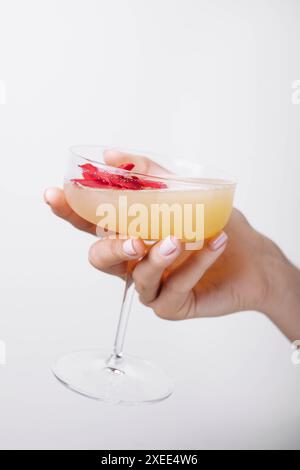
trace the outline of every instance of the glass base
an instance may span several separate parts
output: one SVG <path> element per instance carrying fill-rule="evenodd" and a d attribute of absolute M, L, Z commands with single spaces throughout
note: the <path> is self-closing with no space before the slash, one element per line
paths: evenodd
<path fill-rule="evenodd" d="M 131 356 L 126 356 L 118 358 L 97 350 L 89 350 L 71 353 L 59 359 L 53 367 L 53 372 L 57 379 L 67 387 L 72 390 L 87 397 L 110 403 L 121 404 L 133 404 L 157 402 L 167 398 L 173 393 L 173 382 L 166 376 L 164 372 L 154 366 L 150 362 Z"/>

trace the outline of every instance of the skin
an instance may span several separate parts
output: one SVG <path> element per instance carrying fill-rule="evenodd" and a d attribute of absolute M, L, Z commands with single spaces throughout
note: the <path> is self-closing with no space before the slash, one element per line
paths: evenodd
<path fill-rule="evenodd" d="M 129 267 L 141 302 L 152 309 L 161 318 L 171 320 L 180 320 L 201 317 L 220 316 L 247 310 L 255 310 L 264 314 L 292 341 L 300 339 L 300 272 L 284 255 L 272 241 L 255 230 L 240 211 L 233 209 L 232 215 L 224 231 L 211 240 L 199 251 L 186 252 L 180 242 L 174 238 L 167 241 L 170 253 L 166 254 L 166 241 L 157 242 L 149 251 L 141 239 L 131 239 L 131 248 L 136 254 L 127 254 L 124 250 L 124 240 L 103 238 L 92 245 L 89 254 L 89 261 L 96 268 L 104 272 L 124 278 Z M 62 189 L 50 188 L 45 193 L 45 200 L 50 206 L 55 215 L 66 220 L 79 229 L 96 235 L 96 227 L 81 218 L 69 207 Z M 135 163 L 137 172 L 162 175 L 168 173 L 165 169 L 145 157 L 136 157 L 107 150 L 104 158 L 108 164 L 114 166 L 130 161 Z"/>

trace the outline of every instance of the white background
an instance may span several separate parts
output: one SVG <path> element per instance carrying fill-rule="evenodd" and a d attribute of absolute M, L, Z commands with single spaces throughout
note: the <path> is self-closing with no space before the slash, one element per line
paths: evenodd
<path fill-rule="evenodd" d="M 149 310 L 135 303 L 128 334 L 127 351 L 155 360 L 176 380 L 176 393 L 167 401 L 157 405 L 136 407 L 118 407 L 89 400 L 68 391 L 55 381 L 50 372 L 51 363 L 61 353 L 76 349 L 101 346 L 110 348 L 117 319 L 122 287 L 120 281 L 95 271 L 87 263 L 87 252 L 92 240 L 90 236 L 78 232 L 53 216 L 42 200 L 43 188 L 61 184 L 69 145 L 80 143 L 96 143 L 150 150 L 220 167 L 236 175 L 239 183 L 236 202 L 256 227 L 275 240 L 296 264 L 300 264 L 299 237 L 299 194 L 300 176 L 299 153 L 300 105 L 291 104 L 292 82 L 300 78 L 300 2 L 296 0 L 150 0 L 0 0 L 0 79 L 6 83 L 7 103 L 0 105 L 1 208 L 0 287 L 0 339 L 6 342 L 8 365 L 0 367 L 0 448 L 160 449 L 243 448 L 300 448 L 300 367 L 291 364 L 291 346 L 276 328 L 260 314 L 250 312 L 219 319 L 206 319 L 177 324 L 160 320 Z"/>

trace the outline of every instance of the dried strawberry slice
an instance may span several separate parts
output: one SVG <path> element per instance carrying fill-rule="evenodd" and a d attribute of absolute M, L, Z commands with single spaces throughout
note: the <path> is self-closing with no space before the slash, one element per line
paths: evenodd
<path fill-rule="evenodd" d="M 153 188 L 162 189 L 167 187 L 168 186 L 164 183 L 156 181 L 152 181 L 144 179 L 141 178 L 141 179 L 136 176 L 133 176 L 129 178 L 131 178 L 139 181 L 140 186 L 149 188 Z M 136 166 L 132 163 L 125 163 L 119 166 L 118 167 L 118 168 L 130 171 Z M 140 188 L 142 187 L 138 188 L 136 189 L 142 189 Z"/>
<path fill-rule="evenodd" d="M 102 184 L 106 184 L 114 188 L 126 189 L 130 189 L 134 190 L 141 189 L 141 185 L 139 182 L 138 178 L 129 176 L 120 175 L 115 173 L 110 173 L 99 169 L 90 164 L 88 164 L 81 166 L 83 170 L 85 178 L 90 179 L 100 180 Z M 129 171 L 133 169 L 134 165 L 133 163 L 126 163 L 117 168 L 123 169 Z"/>
<path fill-rule="evenodd" d="M 103 184 L 107 184 L 107 185 L 111 184 L 109 182 L 108 173 L 100 170 L 100 169 L 91 164 L 85 164 L 83 165 L 79 165 L 82 170 L 84 179 L 93 180 L 101 182 Z"/>
<path fill-rule="evenodd" d="M 114 186 L 120 187 L 122 189 L 126 189 L 137 190 L 142 189 L 139 178 L 135 178 L 130 176 L 129 177 L 121 175 L 114 174 L 110 174 L 110 183 Z"/>
<path fill-rule="evenodd" d="M 91 164 L 85 164 L 83 165 L 79 165 L 79 166 L 82 170 L 82 174 L 85 179 L 97 179 L 98 175 L 98 169 L 94 166 Z"/>
<path fill-rule="evenodd" d="M 149 188 L 158 189 L 162 189 L 168 186 L 164 183 L 140 178 L 134 175 L 132 176 L 127 176 L 111 173 L 105 170 L 101 170 L 93 165 L 88 163 L 89 164 L 79 165 L 82 170 L 83 179 L 73 179 L 72 181 L 81 185 L 93 188 L 114 188 L 119 189 L 140 190 Z M 132 163 L 124 163 L 117 168 L 130 171 L 136 166 Z"/>
<path fill-rule="evenodd" d="M 121 169 L 125 170 L 130 171 L 135 167 L 135 164 L 131 163 L 125 163 L 120 165 L 119 164 L 118 168 Z"/>

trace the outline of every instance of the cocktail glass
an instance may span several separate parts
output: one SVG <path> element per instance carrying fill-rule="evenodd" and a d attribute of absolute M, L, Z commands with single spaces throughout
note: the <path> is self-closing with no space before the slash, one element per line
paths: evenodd
<path fill-rule="evenodd" d="M 206 241 L 213 237 L 224 228 L 231 214 L 235 189 L 235 181 L 222 173 L 195 166 L 178 167 L 179 174 L 164 172 L 163 176 L 139 173 L 131 163 L 138 160 L 136 154 L 130 152 L 126 163 L 118 167 L 106 165 L 104 158 L 106 149 L 100 146 L 79 146 L 71 148 L 69 162 L 64 185 L 66 199 L 73 210 L 84 219 L 96 225 L 106 236 L 123 238 L 132 237 L 140 237 L 149 245 L 168 236 L 175 236 L 186 244 L 187 249 L 201 248 Z M 128 261 L 128 266 L 122 305 L 113 349 L 111 353 L 98 350 L 87 350 L 68 354 L 59 359 L 53 367 L 54 375 L 67 387 L 85 396 L 99 400 L 121 404 L 134 404 L 160 401 L 170 396 L 173 390 L 173 382 L 164 372 L 144 359 L 123 354 L 123 349 L 128 320 L 134 291 L 134 285 L 131 274 L 134 263 Z M 194 177 L 182 176 L 187 167 Z"/>

